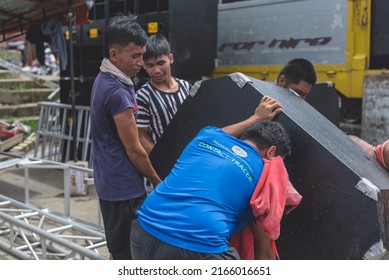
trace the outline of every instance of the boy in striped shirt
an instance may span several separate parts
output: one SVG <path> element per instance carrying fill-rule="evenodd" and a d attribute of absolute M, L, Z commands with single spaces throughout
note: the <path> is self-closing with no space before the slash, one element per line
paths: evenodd
<path fill-rule="evenodd" d="M 137 120 L 137 124 L 139 135 L 139 139 L 148 154 L 157 142 L 175 114 L 188 95 L 192 85 L 187 81 L 173 77 L 171 73 L 171 65 L 174 61 L 174 57 L 171 51 L 170 46 L 167 40 L 164 36 L 157 34 L 149 37 L 146 47 L 146 51 L 143 57 L 144 61 L 143 67 L 150 77 L 150 80 L 141 87 L 137 92 L 138 113 Z M 145 179 L 145 188 L 148 194 L 153 190 L 151 183 Z"/>
<path fill-rule="evenodd" d="M 174 57 L 170 50 L 170 46 L 166 38 L 159 34 L 150 36 L 146 47 L 146 51 L 143 57 L 144 61 L 144 68 L 150 77 L 150 80 L 137 91 L 137 100 L 139 112 L 137 118 L 137 124 L 140 141 L 148 153 L 150 152 L 177 111 L 188 95 L 191 87 L 190 83 L 184 80 L 172 77 L 171 70 L 171 65 L 174 61 Z"/>

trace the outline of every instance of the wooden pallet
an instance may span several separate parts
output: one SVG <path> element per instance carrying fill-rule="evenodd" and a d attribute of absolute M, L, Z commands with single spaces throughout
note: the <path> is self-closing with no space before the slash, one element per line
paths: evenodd
<path fill-rule="evenodd" d="M 23 140 L 23 134 L 16 134 L 16 135 L 6 140 L 2 141 L 0 141 L 0 152 L 8 150 L 13 147 L 22 142 Z"/>

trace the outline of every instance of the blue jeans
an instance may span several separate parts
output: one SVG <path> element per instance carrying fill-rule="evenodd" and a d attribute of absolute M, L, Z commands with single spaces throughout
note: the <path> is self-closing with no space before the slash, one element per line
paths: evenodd
<path fill-rule="evenodd" d="M 218 254 L 209 254 L 196 252 L 173 246 L 155 238 L 142 228 L 137 219 L 135 219 L 132 224 L 131 231 L 131 249 L 133 260 L 239 260 L 240 258 L 235 248 L 230 247 L 228 251 Z"/>

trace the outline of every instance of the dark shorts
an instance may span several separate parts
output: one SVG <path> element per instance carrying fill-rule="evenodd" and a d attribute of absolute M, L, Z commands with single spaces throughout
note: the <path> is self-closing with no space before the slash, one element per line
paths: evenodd
<path fill-rule="evenodd" d="M 140 226 L 137 219 L 135 219 L 132 224 L 131 235 L 131 247 L 132 255 L 134 260 L 239 260 L 240 258 L 235 248 L 230 247 L 228 251 L 220 254 L 209 254 L 196 252 L 173 246 L 157 239 L 151 235 Z"/>
<path fill-rule="evenodd" d="M 108 201 L 100 199 L 100 207 L 103 219 L 108 249 L 114 260 L 127 260 L 132 259 L 130 244 L 130 237 L 131 223 L 136 217 L 135 211 L 139 209 L 147 195 L 145 194 L 140 197 L 129 200 L 121 201 Z"/>

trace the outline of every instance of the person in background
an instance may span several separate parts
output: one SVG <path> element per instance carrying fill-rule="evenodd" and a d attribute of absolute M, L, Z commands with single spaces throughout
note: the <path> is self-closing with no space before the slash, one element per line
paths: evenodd
<path fill-rule="evenodd" d="M 147 153 L 140 142 L 136 125 L 136 117 L 138 109 L 134 87 L 131 77 L 137 75 L 143 65 L 143 56 L 146 48 L 147 34 L 134 19 L 127 16 L 116 16 L 111 19 L 105 30 L 104 37 L 104 58 L 100 67 L 100 71 L 93 84 L 91 97 L 90 112 L 94 177 L 94 181 L 100 204 L 110 258 L 117 260 L 132 259 L 129 239 L 132 221 L 135 217 L 135 212 L 140 206 L 146 196 L 143 180 L 143 175 L 155 185 L 159 183 L 160 179 L 152 166 Z"/>
<path fill-rule="evenodd" d="M 287 63 L 281 70 L 277 78 L 276 84 L 284 88 L 288 88 L 292 90 L 296 93 L 302 98 L 305 99 L 310 92 L 317 79 L 316 74 L 314 67 L 311 62 L 303 58 L 295 58 Z"/>

